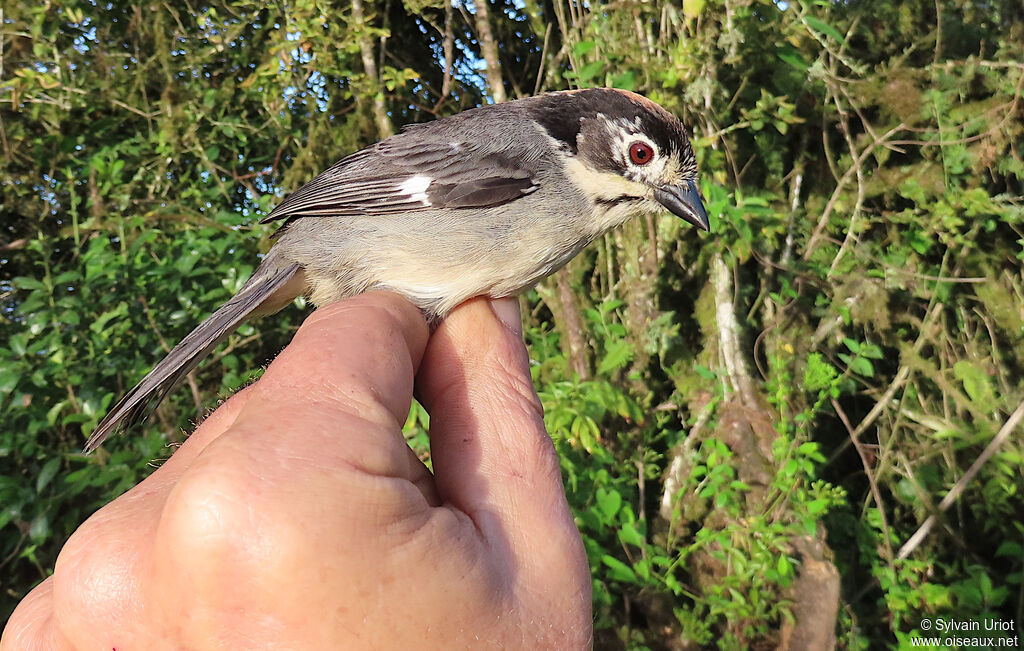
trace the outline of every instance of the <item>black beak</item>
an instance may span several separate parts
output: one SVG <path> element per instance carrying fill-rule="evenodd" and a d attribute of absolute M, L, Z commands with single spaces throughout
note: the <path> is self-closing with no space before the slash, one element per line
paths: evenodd
<path fill-rule="evenodd" d="M 654 198 L 674 214 L 705 231 L 710 231 L 710 226 L 708 216 L 694 181 L 687 181 L 682 185 L 667 186 L 655 189 Z"/>

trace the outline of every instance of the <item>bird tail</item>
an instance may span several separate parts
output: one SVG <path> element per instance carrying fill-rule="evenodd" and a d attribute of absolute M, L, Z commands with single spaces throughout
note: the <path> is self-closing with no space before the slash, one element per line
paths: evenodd
<path fill-rule="evenodd" d="M 95 450 L 114 432 L 128 428 L 144 420 L 182 378 L 198 365 L 200 361 L 254 312 L 273 312 L 287 304 L 298 292 L 286 298 L 277 295 L 299 271 L 299 266 L 294 264 L 265 271 L 272 263 L 269 256 L 241 290 L 199 325 L 179 343 L 128 393 L 111 409 L 91 434 L 84 449 L 87 454 Z"/>

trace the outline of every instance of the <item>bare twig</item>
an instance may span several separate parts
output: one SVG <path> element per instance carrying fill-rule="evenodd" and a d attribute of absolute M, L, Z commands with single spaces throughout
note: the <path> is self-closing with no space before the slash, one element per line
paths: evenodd
<path fill-rule="evenodd" d="M 886 142 L 892 135 L 904 128 L 904 124 L 900 123 L 875 140 L 868 146 L 863 149 L 840 179 L 827 204 L 809 240 L 803 256 L 804 261 L 809 259 L 817 242 L 826 226 L 837 201 L 846 184 L 875 148 Z"/>
<path fill-rule="evenodd" d="M 113 98 L 109 98 L 109 100 L 112 104 L 141 116 L 147 119 L 150 119 L 159 116 L 160 110 L 158 110 L 147 112 L 132 106 Z"/>
<path fill-rule="evenodd" d="M 879 512 L 887 563 L 892 567 L 893 555 L 889 528 L 884 504 L 864 446 L 855 432 L 848 417 L 837 400 L 832 397 L 831 402 L 834 409 L 847 430 L 851 441 L 860 457 L 865 473 L 869 483 L 871 492 Z"/>
<path fill-rule="evenodd" d="M 219 353 L 210 359 L 211 364 L 216 363 L 235 351 L 237 349 L 245 346 L 253 341 L 260 339 L 261 335 L 257 333 L 244 338 L 227 346 Z"/>
<path fill-rule="evenodd" d="M 715 294 L 716 319 L 719 343 L 719 351 L 727 371 L 729 388 L 738 394 L 743 404 L 752 407 L 758 406 L 756 394 L 746 362 L 740 352 L 742 348 L 739 343 L 741 329 L 735 314 L 735 303 L 733 295 L 733 275 L 720 254 L 716 254 L 712 260 L 711 279 Z"/>
<path fill-rule="evenodd" d="M 855 205 L 852 211 L 843 241 L 828 271 L 827 277 L 832 277 L 848 245 L 855 237 L 855 227 L 856 221 L 861 212 L 865 196 L 865 183 L 864 172 L 862 163 L 864 159 L 858 155 L 854 141 L 849 129 L 849 114 L 843 107 L 838 94 L 833 90 L 834 102 L 840 116 L 839 127 L 855 160 L 854 166 L 857 179 L 857 197 Z M 864 125 L 876 143 L 880 140 L 872 131 L 866 121 L 862 120 Z"/>
<path fill-rule="evenodd" d="M 634 461 L 637 471 L 638 493 L 637 508 L 638 506 L 638 520 L 642 522 L 647 522 L 646 505 L 646 491 L 645 472 L 643 460 L 643 451 L 639 449 L 638 454 L 639 458 Z M 647 549 L 645 544 L 640 549 L 642 558 L 647 559 Z"/>
<path fill-rule="evenodd" d="M 445 4 L 445 13 L 443 35 L 443 41 L 444 67 L 441 95 L 439 99 L 438 104 L 444 101 L 450 93 L 454 69 L 454 46 L 453 23 L 453 9 L 451 1 Z"/>
<path fill-rule="evenodd" d="M 548 48 L 553 26 L 553 23 L 548 22 L 545 33 L 535 85 L 533 93 L 535 95 L 539 94 L 542 85 L 543 75 L 546 65 L 546 61 Z"/>
<path fill-rule="evenodd" d="M 946 511 L 955 502 L 987 461 L 995 454 L 998 449 L 1009 437 L 1024 416 L 1024 402 L 1023 400 L 967 471 L 939 504 L 938 509 L 940 513 Z M 905 559 L 920 545 L 934 526 L 936 519 L 936 515 L 932 513 L 900 549 L 897 555 L 897 559 Z"/>
<path fill-rule="evenodd" d="M 795 231 L 796 215 L 800 205 L 800 199 L 804 175 L 804 155 L 806 151 L 807 135 L 805 130 L 800 137 L 798 152 L 794 158 L 794 172 L 790 185 L 790 212 L 788 217 L 787 230 L 783 253 L 781 257 L 781 265 L 788 266 L 791 262 Z"/>

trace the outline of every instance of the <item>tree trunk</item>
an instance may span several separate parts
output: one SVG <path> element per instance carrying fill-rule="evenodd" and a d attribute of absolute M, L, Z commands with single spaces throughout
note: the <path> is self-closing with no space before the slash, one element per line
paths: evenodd
<path fill-rule="evenodd" d="M 365 14 L 362 0 L 352 0 L 352 15 L 360 31 L 358 42 L 365 74 L 370 81 L 373 93 L 372 106 L 372 111 L 379 138 L 383 139 L 393 135 L 394 131 L 390 117 L 387 112 L 381 88 L 380 80 L 374 56 L 372 39 L 362 32 L 365 22 Z"/>
<path fill-rule="evenodd" d="M 503 103 L 506 99 L 501 66 L 498 53 L 498 48 L 491 29 L 488 5 L 486 1 L 474 0 L 478 38 L 486 65 L 486 73 L 488 86 L 495 103 Z"/>

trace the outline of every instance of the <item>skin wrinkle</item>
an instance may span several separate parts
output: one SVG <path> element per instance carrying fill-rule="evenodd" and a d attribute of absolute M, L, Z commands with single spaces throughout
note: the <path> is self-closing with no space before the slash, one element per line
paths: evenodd
<path fill-rule="evenodd" d="M 508 395 L 515 395 L 514 404 L 526 407 L 530 415 L 543 426 L 544 409 L 526 369 L 526 376 L 512 368 L 512 363 L 502 355 L 498 355 L 491 359 L 482 360 L 481 368 L 475 375 L 480 376 L 485 375 L 501 383 L 500 389 L 508 389 L 512 394 L 499 391 L 498 395 L 506 396 L 498 403 L 506 403 Z M 528 369 L 529 362 L 524 348 L 512 351 L 515 356 L 521 358 L 515 363 L 524 365 Z"/>
<path fill-rule="evenodd" d="M 401 429 L 405 419 L 396 418 L 395 412 L 381 397 L 381 392 L 373 387 L 361 387 L 355 382 L 336 382 L 328 378 L 320 380 L 314 377 L 310 390 L 303 398 L 303 407 L 322 412 L 349 416 L 375 428 L 384 430 Z M 289 409 L 295 409 L 293 404 Z"/>
<path fill-rule="evenodd" d="M 385 526 L 385 536 L 393 541 L 393 549 L 398 550 L 420 543 L 424 531 L 435 529 L 441 530 L 464 526 L 469 520 L 468 516 L 461 512 L 442 504 L 437 506 L 427 504 L 429 508 L 425 508 L 412 510 L 410 515 L 403 518 L 398 518 Z M 456 524 L 440 524 L 436 521 L 443 518 L 453 518 Z M 431 539 L 439 537 L 432 534 Z"/>
<path fill-rule="evenodd" d="M 523 422 L 529 419 L 534 421 L 531 426 L 519 428 L 519 435 L 515 437 L 509 436 L 498 437 L 503 457 L 500 462 L 491 461 L 502 468 L 515 468 L 512 472 L 502 473 L 507 481 L 521 481 L 534 475 L 536 468 L 543 468 L 546 475 L 550 474 L 550 455 L 553 451 L 553 445 L 543 428 L 543 421 L 533 404 L 520 402 L 510 403 L 502 401 L 490 406 L 491 411 L 499 417 L 495 419 L 505 422 Z M 499 426 L 500 431 L 507 428 Z M 471 388 L 471 394 L 476 392 Z"/>
<path fill-rule="evenodd" d="M 544 467 L 546 475 L 550 474 L 553 445 L 543 425 L 543 408 L 531 382 L 527 382 L 521 373 L 512 368 L 512 363 L 506 355 L 500 354 L 487 359 L 479 360 L 479 367 L 470 373 L 465 386 L 470 396 L 470 403 L 474 405 L 486 404 L 489 411 L 501 411 L 503 416 L 494 420 L 501 429 L 505 423 L 522 422 L 532 422 L 531 436 L 503 436 L 498 439 L 507 459 L 513 460 L 512 464 L 503 462 L 502 466 L 522 469 L 527 462 L 536 467 Z M 482 385 L 473 378 L 488 376 L 494 384 L 482 391 L 478 388 Z M 533 472 L 520 472 L 516 474 L 508 475 L 509 479 L 521 480 L 525 476 L 532 476 Z M 521 357 L 525 349 L 511 349 L 512 356 Z M 528 442 L 531 449 L 514 445 L 520 442 Z M 529 363 L 521 359 L 517 363 Z"/>
<path fill-rule="evenodd" d="M 408 537 L 392 546 L 391 558 L 401 559 L 401 564 L 409 564 L 409 558 L 413 559 L 411 564 L 428 563 L 434 564 L 442 562 L 447 564 L 459 560 L 463 570 L 452 577 L 456 581 L 475 571 L 481 572 L 489 578 L 500 573 L 488 564 L 490 557 L 483 552 L 487 541 L 470 514 L 447 505 L 424 511 L 425 517 L 421 527 L 416 532 L 410 531 Z M 423 538 L 413 534 L 422 534 L 429 532 L 429 544 L 423 544 Z M 459 533 L 458 539 L 453 542 L 450 535 L 445 535 L 445 532 L 455 531 Z M 495 585 L 504 586 L 503 582 Z M 457 573 L 459 568 L 453 568 Z"/>
<path fill-rule="evenodd" d="M 53 600 L 53 576 L 46 578 L 28 597 L 33 600 L 31 611 L 21 623 L 21 628 L 15 633 L 12 630 L 11 649 L 26 649 L 30 651 L 51 651 L 55 649 L 69 649 L 73 648 L 70 642 L 64 637 L 59 628 L 50 623 L 55 620 L 52 609 L 47 607 Z M 38 635 L 38 631 L 42 631 L 43 635 Z"/>
<path fill-rule="evenodd" d="M 373 436 L 365 438 L 360 437 L 359 451 L 356 455 L 355 439 L 347 440 L 344 455 L 324 456 L 310 456 L 306 454 L 282 455 L 274 451 L 277 467 L 286 462 L 292 462 L 295 468 L 286 472 L 298 474 L 314 469 L 327 476 L 347 473 L 352 476 L 351 482 L 356 482 L 362 487 L 355 496 L 365 503 L 404 503 L 404 501 L 382 496 L 402 491 L 404 485 L 413 487 L 425 502 L 429 504 L 431 496 L 419 488 L 418 481 L 429 475 L 420 461 L 412 456 L 420 464 L 418 468 L 409 464 L 410 459 L 404 450 L 408 450 L 403 441 L 396 441 L 394 436 Z M 359 424 L 363 419 L 358 416 L 347 415 L 346 419 L 333 418 L 333 425 L 357 432 L 367 430 Z M 243 469 L 263 469 L 261 462 L 265 451 L 246 448 L 242 451 L 249 453 L 252 460 Z M 261 487 L 266 483 L 262 477 L 253 474 L 254 485 Z M 366 421 L 372 429 L 379 426 L 375 423 Z M 387 448 L 381 448 L 382 438 Z"/>
<path fill-rule="evenodd" d="M 423 463 L 410 449 L 409 455 L 412 457 L 409 462 L 411 468 L 417 467 L 422 469 L 422 472 L 416 471 L 418 478 L 412 482 L 421 493 L 431 508 L 438 508 L 444 504 L 438 492 L 433 476 Z"/>
<path fill-rule="evenodd" d="M 301 378 L 288 374 L 289 382 L 279 381 L 277 372 L 271 377 L 272 385 L 260 391 L 272 402 L 277 402 L 277 396 L 281 389 L 297 389 L 307 394 L 305 398 L 310 405 L 321 401 L 332 403 L 346 410 L 352 407 L 368 411 L 386 410 L 390 418 L 380 418 L 375 422 L 388 425 L 399 420 L 397 412 L 401 398 L 388 398 L 393 392 L 411 396 L 411 386 L 402 388 L 401 392 L 382 391 L 374 381 L 380 372 L 379 366 L 404 367 L 400 373 L 411 367 L 411 361 L 406 356 L 405 360 L 396 360 L 390 365 L 386 359 L 378 360 L 378 368 L 372 370 L 360 367 L 355 369 L 339 380 L 334 380 L 329 370 L 318 372 L 320 365 L 352 366 L 350 360 L 320 360 L 304 365 L 305 371 Z M 298 360 L 288 359 L 289 365 L 297 364 Z M 294 405 L 289 405 L 289 409 L 294 409 Z M 288 372 L 283 368 L 281 374 Z M 374 344 L 369 342 L 368 347 Z"/>
<path fill-rule="evenodd" d="M 302 378 L 305 408 L 323 411 L 336 416 L 339 409 L 348 415 L 354 431 L 367 431 L 359 426 L 359 421 L 370 425 L 369 431 L 399 431 L 408 409 L 408 398 L 412 392 L 408 383 L 400 393 L 404 396 L 390 400 L 384 396 L 397 393 L 391 390 L 384 392 L 374 381 L 381 373 L 380 365 L 388 367 L 384 372 L 392 376 L 408 377 L 418 360 L 410 357 L 402 332 L 408 330 L 402 326 L 409 321 L 410 311 L 415 315 L 417 336 L 423 334 L 422 316 L 402 303 L 403 309 L 386 309 L 386 327 L 375 329 L 365 349 L 380 348 L 391 351 L 401 351 L 384 359 L 377 359 L 378 365 L 373 371 L 361 369 L 350 374 L 342 381 L 321 378 L 309 383 L 308 364 Z M 333 339 L 344 338 L 346 333 L 336 327 L 320 327 L 326 317 L 322 316 L 302 328 L 300 344 L 319 351 Z M 331 319 L 344 318 L 352 306 L 336 309 L 326 308 Z M 379 467 L 389 468 L 388 474 L 394 473 L 390 449 L 379 461 Z M 282 383 L 277 381 L 264 391 L 274 403 Z M 267 374 L 266 380 L 276 380 L 278 373 L 288 378 L 287 366 L 277 373 L 273 367 Z M 290 366 L 300 364 L 302 360 L 289 358 L 281 360 Z M 350 461 L 352 465 L 374 473 L 368 465 Z M 373 437 L 378 444 L 381 437 L 393 443 L 394 436 Z M 405 469 L 410 469 L 406 452 L 403 457 Z M 342 359 L 337 361 L 351 367 L 349 360 Z M 327 365 L 334 368 L 336 360 L 330 360 Z M 261 404 L 257 414 L 269 405 Z M 400 420 L 397 416 L 397 410 L 404 412 Z M 325 370 L 323 374 L 330 378 L 330 370 Z M 324 364 L 324 360 L 319 360 L 313 366 Z M 327 339 L 324 345 L 316 339 Z M 294 405 L 289 405 L 289 411 L 294 410 Z"/>
<path fill-rule="evenodd" d="M 316 468 L 327 471 L 337 471 L 337 464 L 343 464 L 347 469 L 371 476 L 387 476 L 411 481 L 420 468 L 426 469 L 420 461 L 417 466 L 410 465 L 404 440 L 399 439 L 400 425 L 384 426 L 375 420 L 352 413 L 341 413 L 325 403 L 310 403 L 302 406 L 308 413 L 315 415 L 320 413 L 330 419 L 330 425 L 324 424 L 325 431 L 317 433 L 322 436 L 335 436 L 338 429 L 344 427 L 351 431 L 346 432 L 346 447 L 341 455 L 327 457 L 305 455 L 279 456 L 278 448 L 288 449 L 286 441 L 275 445 L 268 450 L 261 450 L 252 456 L 257 459 L 266 452 L 274 454 L 276 459 L 297 461 L 300 467 Z M 254 418 L 261 418 L 263 414 L 257 414 Z"/>

